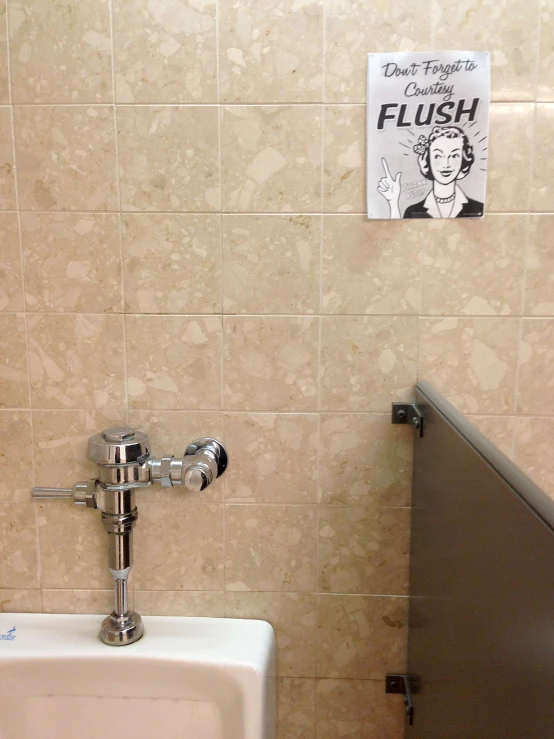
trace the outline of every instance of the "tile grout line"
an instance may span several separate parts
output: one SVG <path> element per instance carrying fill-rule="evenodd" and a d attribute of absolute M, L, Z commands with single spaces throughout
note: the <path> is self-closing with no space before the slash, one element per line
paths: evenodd
<path fill-rule="evenodd" d="M 140 210 L 122 209 L 122 213 L 129 217 L 149 217 L 157 215 L 166 215 L 178 217 L 209 216 L 217 217 L 246 216 L 264 217 L 269 216 L 287 218 L 295 216 L 302 216 L 346 219 L 351 218 L 363 219 L 370 227 L 373 223 L 367 220 L 367 213 L 356 211 L 351 212 L 306 210 L 302 211 L 274 211 L 270 210 L 252 211 L 242 210 L 238 211 L 221 209 L 215 210 Z M 60 214 L 73 215 L 83 214 L 88 215 L 114 215 L 118 213 L 117 209 L 107 210 L 98 209 L 94 210 L 78 209 L 57 209 L 45 210 L 29 208 L 21 208 L 19 212 L 40 215 L 49 215 L 53 217 Z M 487 211 L 484 217 L 476 220 L 481 221 L 488 218 L 498 218 L 510 216 L 528 216 L 532 217 L 554 215 L 554 209 L 550 210 L 524 211 L 513 210 L 501 211 Z M 14 209 L 0 209 L 1 214 L 18 212 Z M 378 223 L 382 224 L 387 221 L 381 219 Z M 537 106 L 543 104 L 537 102 Z M 112 108 L 117 107 L 111 104 Z"/>
<path fill-rule="evenodd" d="M 178 102 L 174 103 L 162 102 L 130 102 L 118 101 L 117 106 L 122 107 L 153 108 L 165 108 L 188 107 L 194 108 L 209 107 L 263 107 L 267 108 L 282 107 L 309 107 L 326 106 L 340 108 L 365 107 L 367 102 L 361 101 L 340 102 L 325 100 L 322 95 L 322 100 L 296 102 L 295 101 L 257 102 L 238 102 L 234 101 L 224 102 L 217 100 L 203 103 L 193 102 Z M 112 102 L 100 102 L 96 101 L 83 102 L 13 103 L 14 107 L 21 108 L 34 108 L 94 107 L 103 108 L 113 106 Z M 497 99 L 493 98 L 490 104 L 494 106 L 506 105 L 535 104 L 535 98 Z M 540 100 L 541 103 L 550 104 L 554 103 L 554 99 L 550 100 Z M 8 103 L 3 103 L 0 107 L 8 107 Z"/>

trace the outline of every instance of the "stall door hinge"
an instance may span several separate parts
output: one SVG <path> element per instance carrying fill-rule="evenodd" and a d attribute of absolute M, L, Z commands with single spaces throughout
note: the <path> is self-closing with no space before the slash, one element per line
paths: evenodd
<path fill-rule="evenodd" d="M 415 677 L 405 674 L 386 674 L 385 693 L 400 694 L 404 696 L 405 709 L 408 717 L 409 725 L 413 725 L 414 717 L 413 694 L 418 692 L 418 684 Z"/>
<path fill-rule="evenodd" d="M 419 436 L 423 438 L 424 432 L 424 418 L 418 405 L 414 403 L 394 402 L 392 404 L 392 424 L 407 424 L 411 425 L 419 432 Z"/>

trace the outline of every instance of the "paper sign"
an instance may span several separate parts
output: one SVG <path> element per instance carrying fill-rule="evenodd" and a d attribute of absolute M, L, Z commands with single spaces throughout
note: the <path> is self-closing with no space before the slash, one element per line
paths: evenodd
<path fill-rule="evenodd" d="M 369 219 L 479 217 L 484 213 L 488 148 L 488 122 L 490 95 L 490 66 L 488 52 L 443 51 L 424 53 L 385 53 L 368 55 L 367 151 L 367 210 Z"/>

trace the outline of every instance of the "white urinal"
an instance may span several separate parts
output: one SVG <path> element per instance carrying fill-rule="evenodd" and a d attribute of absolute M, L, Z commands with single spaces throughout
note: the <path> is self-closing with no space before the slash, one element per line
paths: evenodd
<path fill-rule="evenodd" d="M 264 621 L 199 618 L 144 617 L 145 635 L 139 642 L 120 648 L 105 646 L 97 637 L 99 622 L 98 615 L 0 614 L 0 739 L 275 739 L 274 635 L 271 626 Z"/>

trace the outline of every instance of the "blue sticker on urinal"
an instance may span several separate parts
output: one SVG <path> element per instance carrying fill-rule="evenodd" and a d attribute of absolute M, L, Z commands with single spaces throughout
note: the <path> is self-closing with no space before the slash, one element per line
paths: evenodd
<path fill-rule="evenodd" d="M 0 640 L 12 641 L 16 639 L 16 627 L 14 626 L 5 634 L 0 634 Z"/>

